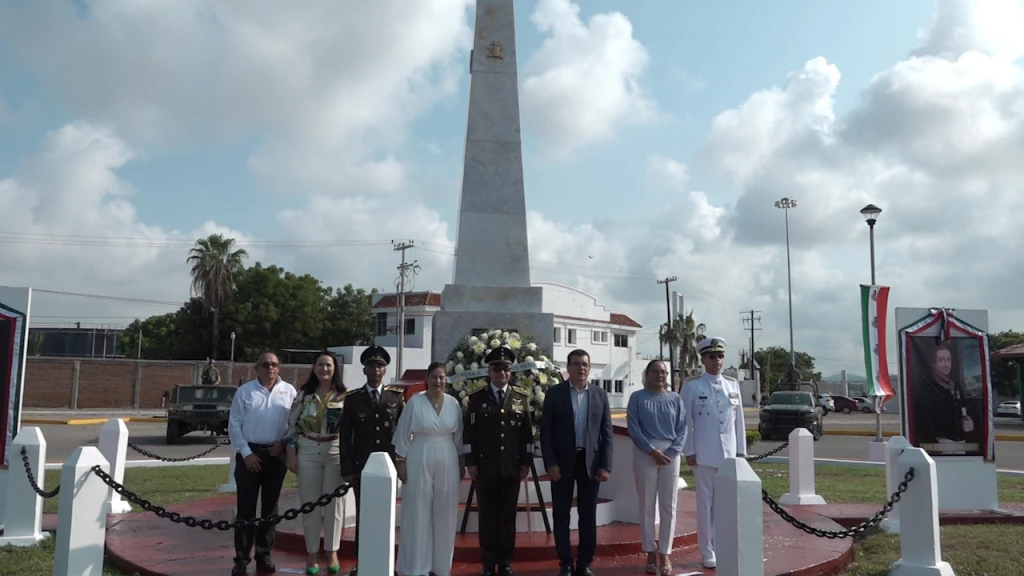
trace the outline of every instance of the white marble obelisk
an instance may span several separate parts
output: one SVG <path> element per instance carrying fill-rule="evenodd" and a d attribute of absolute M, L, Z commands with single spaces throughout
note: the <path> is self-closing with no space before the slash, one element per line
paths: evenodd
<path fill-rule="evenodd" d="M 445 286 L 442 295 L 442 308 L 434 315 L 432 356 L 442 360 L 462 338 L 475 331 L 493 328 L 513 330 L 534 338 L 539 346 L 550 351 L 553 344 L 553 314 L 542 314 L 542 288 L 531 286 L 530 277 L 519 103 L 513 0 L 477 0 L 474 45 L 470 60 L 471 75 L 468 120 L 453 283 Z"/>

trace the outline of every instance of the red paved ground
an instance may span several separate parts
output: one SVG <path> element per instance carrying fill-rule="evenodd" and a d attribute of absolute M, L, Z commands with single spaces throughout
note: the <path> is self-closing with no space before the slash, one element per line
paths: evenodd
<path fill-rule="evenodd" d="M 222 575 L 230 572 L 233 547 L 232 532 L 206 531 L 172 523 L 150 514 L 130 514 L 110 518 L 107 536 L 107 554 L 116 565 L 128 573 L 137 572 L 142 576 Z M 820 576 L 839 573 L 852 561 L 853 553 L 851 540 L 829 540 L 816 538 L 791 527 L 765 507 L 765 575 Z M 599 555 L 592 568 L 601 576 L 642 575 L 645 557 L 640 548 L 638 527 L 632 524 L 616 523 L 598 529 Z M 680 493 L 673 565 L 676 573 L 702 570 L 696 545 L 694 495 L 685 491 Z M 552 537 L 542 533 L 517 535 L 515 571 L 522 576 L 551 575 L 557 572 Z M 297 520 L 279 525 L 274 557 L 277 567 L 303 570 L 305 556 L 300 524 Z M 174 512 L 215 520 L 231 518 L 235 497 L 229 496 L 198 501 L 172 508 Z M 477 535 L 468 533 L 456 539 L 454 575 L 474 575 L 479 574 Z M 801 520 L 822 529 L 839 530 L 840 525 L 809 510 L 792 510 L 792 514 Z M 346 572 L 354 563 L 350 529 L 343 534 L 342 565 Z M 282 510 L 298 505 L 296 491 L 283 493 Z"/>

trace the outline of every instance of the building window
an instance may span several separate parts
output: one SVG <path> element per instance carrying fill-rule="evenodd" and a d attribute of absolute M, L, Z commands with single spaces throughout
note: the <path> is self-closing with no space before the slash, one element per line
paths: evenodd
<path fill-rule="evenodd" d="M 624 334 L 614 334 L 614 347 L 624 348 L 628 348 L 628 336 Z"/>
<path fill-rule="evenodd" d="M 415 318 L 409 318 L 405 320 L 405 332 L 404 330 L 405 335 L 411 335 L 415 334 Z"/>
<path fill-rule="evenodd" d="M 567 338 L 566 343 L 572 345 L 576 344 L 576 329 L 567 329 Z"/>
<path fill-rule="evenodd" d="M 376 336 L 383 336 L 387 333 L 388 329 L 387 322 L 387 313 L 376 313 Z"/>
<path fill-rule="evenodd" d="M 607 379 L 602 381 L 602 387 L 607 393 L 611 393 L 612 389 L 612 381 Z"/>
<path fill-rule="evenodd" d="M 561 334 L 562 328 L 558 327 L 557 327 L 555 328 L 554 329 L 554 333 L 553 340 L 555 344 L 560 344 L 562 340 L 562 338 Z"/>
<path fill-rule="evenodd" d="M 615 380 L 614 383 L 614 393 L 621 394 L 623 393 L 624 387 L 624 381 L 622 380 Z"/>
<path fill-rule="evenodd" d="M 593 331 L 592 336 L 592 342 L 597 343 L 608 343 L 608 333 L 603 331 Z"/>

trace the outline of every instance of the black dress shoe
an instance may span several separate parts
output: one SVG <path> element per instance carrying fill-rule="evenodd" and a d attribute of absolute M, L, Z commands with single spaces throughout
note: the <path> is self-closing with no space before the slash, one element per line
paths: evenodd
<path fill-rule="evenodd" d="M 481 571 L 481 576 L 495 576 L 495 572 L 493 567 L 484 567 Z"/>
<path fill-rule="evenodd" d="M 350 571 L 349 576 L 358 576 L 358 565 L 357 565 Z"/>
<path fill-rule="evenodd" d="M 571 566 L 562 566 L 559 571 L 558 576 L 572 576 L 573 574 L 573 570 Z"/>
<path fill-rule="evenodd" d="M 256 568 L 257 574 L 271 574 L 276 572 L 276 566 L 273 561 L 269 558 L 265 558 L 256 561 Z"/>
<path fill-rule="evenodd" d="M 593 572 L 591 571 L 589 567 L 585 567 L 581 568 L 578 568 L 575 573 L 575 576 L 595 576 Z"/>
<path fill-rule="evenodd" d="M 499 576 L 514 576 L 514 571 L 510 565 L 504 565 L 499 570 Z"/>
<path fill-rule="evenodd" d="M 247 566 L 244 564 L 235 564 L 232 569 L 231 576 L 247 576 Z"/>

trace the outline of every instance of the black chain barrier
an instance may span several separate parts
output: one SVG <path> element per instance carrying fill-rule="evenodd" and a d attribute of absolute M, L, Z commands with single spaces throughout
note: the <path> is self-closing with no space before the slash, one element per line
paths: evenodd
<path fill-rule="evenodd" d="M 765 453 L 757 455 L 751 456 L 747 456 L 746 459 L 748 462 L 752 462 L 761 460 L 768 457 L 776 454 L 788 447 L 789 442 L 787 441 L 769 451 Z"/>
<path fill-rule="evenodd" d="M 30 464 L 26 448 L 23 446 L 20 452 L 28 481 L 30 485 L 37 495 L 45 499 L 51 498 L 57 496 L 60 490 L 60 486 L 59 484 L 51 491 L 45 491 L 38 485 Z"/>
<path fill-rule="evenodd" d="M 153 459 L 165 462 L 184 462 L 198 459 L 211 453 L 221 446 L 225 446 L 231 443 L 228 441 L 223 441 L 218 443 L 209 449 L 193 456 L 177 458 L 173 458 L 165 457 L 155 454 L 137 446 L 130 442 L 127 443 L 127 446 L 138 453 Z"/>
<path fill-rule="evenodd" d="M 895 504 L 899 502 L 915 475 L 913 466 L 906 473 L 903 481 L 898 484 L 897 489 L 879 511 L 872 518 L 853 527 L 839 531 L 830 531 L 818 529 L 808 525 L 795 518 L 782 508 L 767 492 L 762 489 L 762 500 L 785 521 L 809 534 L 830 539 L 843 539 L 863 532 L 881 522 L 884 517 L 890 513 Z"/>
<path fill-rule="evenodd" d="M 294 520 L 301 514 L 307 514 L 313 512 L 316 508 L 325 506 L 336 498 L 343 498 L 349 491 L 352 485 L 344 483 L 332 492 L 321 496 L 315 501 L 304 503 L 298 508 L 285 511 L 267 518 L 256 518 L 249 520 L 237 519 L 231 523 L 225 520 L 215 521 L 207 519 L 199 519 L 189 516 L 183 516 L 176 512 L 170 512 L 163 507 L 155 505 L 149 501 L 135 494 L 119 483 L 97 465 L 90 470 L 119 495 L 129 502 L 138 506 L 144 510 L 177 524 L 184 524 L 186 527 L 225 531 L 243 527 L 253 527 L 263 524 L 270 524 L 275 525 L 285 520 Z"/>

